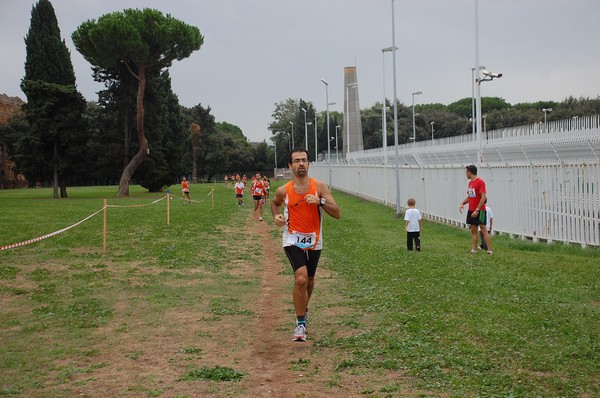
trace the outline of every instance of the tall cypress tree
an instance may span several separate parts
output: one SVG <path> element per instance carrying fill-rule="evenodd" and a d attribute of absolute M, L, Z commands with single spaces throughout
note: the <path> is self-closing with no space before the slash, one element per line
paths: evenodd
<path fill-rule="evenodd" d="M 54 189 L 54 197 L 58 199 L 59 175 L 61 196 L 66 198 L 66 176 L 77 167 L 73 162 L 83 159 L 82 151 L 85 141 L 82 114 L 85 108 L 85 100 L 77 90 L 75 84 L 75 76 L 69 53 L 65 43 L 61 38 L 55 11 L 49 0 L 40 0 L 32 9 L 30 29 L 25 39 L 26 50 L 25 75 L 20 86 L 29 100 L 24 110 L 31 127 L 30 133 L 23 137 L 18 145 L 19 151 L 20 166 L 29 178 L 45 180 L 50 176 L 48 170 L 51 170 Z"/>

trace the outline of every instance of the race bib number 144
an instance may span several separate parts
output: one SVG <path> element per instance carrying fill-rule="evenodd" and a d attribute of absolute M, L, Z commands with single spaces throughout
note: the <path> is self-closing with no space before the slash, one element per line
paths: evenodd
<path fill-rule="evenodd" d="M 304 249 L 308 248 L 312 248 L 316 243 L 316 233 L 304 233 L 293 231 L 288 237 L 288 243 Z"/>

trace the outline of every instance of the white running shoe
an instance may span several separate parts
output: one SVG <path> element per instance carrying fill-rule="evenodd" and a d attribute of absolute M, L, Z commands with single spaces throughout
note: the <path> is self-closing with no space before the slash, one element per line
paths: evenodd
<path fill-rule="evenodd" d="M 293 341 L 303 342 L 306 341 L 306 329 L 305 325 L 301 324 L 297 325 L 294 331 L 294 336 Z"/>
<path fill-rule="evenodd" d="M 469 252 L 472 254 L 477 254 L 477 250 L 474 250 L 474 249 Z"/>

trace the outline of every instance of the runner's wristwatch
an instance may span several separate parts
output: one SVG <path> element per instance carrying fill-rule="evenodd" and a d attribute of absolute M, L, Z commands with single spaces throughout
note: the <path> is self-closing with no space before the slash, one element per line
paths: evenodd
<path fill-rule="evenodd" d="M 322 206 L 326 204 L 326 202 L 325 198 L 320 198 L 319 206 Z"/>

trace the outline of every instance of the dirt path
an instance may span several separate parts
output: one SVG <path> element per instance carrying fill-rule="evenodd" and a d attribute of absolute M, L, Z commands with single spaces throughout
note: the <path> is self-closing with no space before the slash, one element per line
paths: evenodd
<path fill-rule="evenodd" d="M 257 226 L 254 219 L 249 228 L 255 228 L 261 237 L 260 245 L 263 249 L 260 276 L 260 294 L 256 309 L 258 317 L 257 323 L 260 331 L 252 344 L 252 354 L 254 365 L 254 371 L 244 385 L 251 397 L 296 397 L 297 376 L 289 370 L 290 366 L 291 355 L 298 355 L 298 351 L 305 351 L 312 343 L 296 343 L 291 340 L 293 314 L 289 314 L 289 305 L 285 303 L 291 295 L 291 290 L 286 296 L 283 292 L 283 286 L 289 285 L 290 277 L 281 274 L 281 265 L 277 260 L 277 253 L 281 248 L 277 241 L 271 237 L 269 225 L 265 222 L 259 222 Z M 246 236 L 252 236 L 253 231 L 246 231 Z"/>
<path fill-rule="evenodd" d="M 202 275 L 215 278 L 213 282 L 203 279 L 203 288 L 193 302 L 172 307 L 159 317 L 152 312 L 149 317 L 142 314 L 149 309 L 148 302 L 133 291 L 126 291 L 116 304 L 115 322 L 98 329 L 86 350 L 91 356 L 77 356 L 56 365 L 57 373 L 50 378 L 48 387 L 53 391 L 62 368 L 88 371 L 72 371 L 67 384 L 58 384 L 69 391 L 61 396 L 96 397 L 162 397 L 166 398 L 245 397 L 314 398 L 376 396 L 386 386 L 395 386 L 397 393 L 383 395 L 387 397 L 407 397 L 419 395 L 408 389 L 397 389 L 405 384 L 405 376 L 399 371 L 336 371 L 337 364 L 352 359 L 352 354 L 334 345 L 316 344 L 324 340 L 361 335 L 364 329 L 341 323 L 340 319 L 352 319 L 363 326 L 371 323 L 368 315 L 355 313 L 351 305 L 336 293 L 340 283 L 335 274 L 324 267 L 319 268 L 315 293 L 311 302 L 311 325 L 306 343 L 292 342 L 294 319 L 291 291 L 293 277 L 282 254 L 278 229 L 268 221 L 260 222 L 253 217 L 252 212 L 241 209 L 240 217 L 248 217 L 241 228 L 224 232 L 240 246 L 260 248 L 261 257 L 250 257 L 245 253 L 226 265 L 227 271 Z M 240 382 L 228 381 L 182 380 L 182 374 L 200 368 L 229 367 L 246 375 Z M 218 315 L 210 307 L 221 299 L 240 313 Z M 196 278 L 178 278 L 172 282 L 174 288 L 198 283 Z M 231 280 L 241 285 L 252 284 L 251 288 L 236 294 L 233 286 L 222 287 Z M 43 388 L 36 397 L 50 396 Z M 139 268 L 141 272 L 162 272 L 157 270 Z M 259 283 L 258 292 L 254 284 Z"/>

